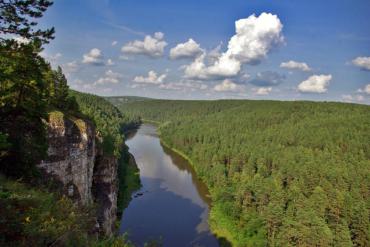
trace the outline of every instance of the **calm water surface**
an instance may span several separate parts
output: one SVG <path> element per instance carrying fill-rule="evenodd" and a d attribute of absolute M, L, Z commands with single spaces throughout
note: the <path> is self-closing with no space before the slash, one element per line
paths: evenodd
<path fill-rule="evenodd" d="M 156 127 L 148 124 L 144 124 L 135 132 L 130 135 L 126 142 L 130 151 L 133 155 L 140 170 L 140 175 L 142 186 L 140 190 L 134 193 L 133 198 L 128 207 L 123 213 L 120 230 L 121 233 L 128 232 L 130 240 L 138 246 L 143 246 L 146 241 L 162 238 L 163 246 L 172 246 L 176 247 L 187 246 L 219 246 L 216 238 L 210 232 L 209 227 L 207 222 L 210 202 L 207 189 L 204 184 L 197 179 L 195 173 L 186 160 L 170 150 L 162 146 L 156 132 Z"/>

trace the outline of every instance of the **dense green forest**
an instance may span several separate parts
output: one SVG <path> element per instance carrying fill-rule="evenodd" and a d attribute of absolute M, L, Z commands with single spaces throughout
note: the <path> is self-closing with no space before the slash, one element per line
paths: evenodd
<path fill-rule="evenodd" d="M 216 233 L 227 237 L 236 246 L 370 246 L 370 236 L 370 106 L 338 103 L 221 100 L 217 101 L 172 101 L 168 100 L 122 101 L 115 99 L 115 103 L 125 114 L 160 123 L 160 132 L 163 142 L 185 154 L 192 161 L 197 173 L 209 186 L 213 202 L 210 220 L 211 226 Z"/>

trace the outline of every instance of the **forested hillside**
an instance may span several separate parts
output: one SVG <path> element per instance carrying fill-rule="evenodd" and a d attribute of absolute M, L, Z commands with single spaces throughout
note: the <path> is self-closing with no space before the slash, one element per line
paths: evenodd
<path fill-rule="evenodd" d="M 97 128 L 100 133 L 103 140 L 103 147 L 105 152 L 113 154 L 118 157 L 121 151 L 124 140 L 123 132 L 128 129 L 133 128 L 139 123 L 139 118 L 129 117 L 123 114 L 115 107 L 109 102 L 103 98 L 95 95 L 85 93 L 81 93 L 70 89 L 69 95 L 75 99 L 78 105 L 80 111 L 93 121 Z"/>
<path fill-rule="evenodd" d="M 370 240 L 370 119 L 370 106 L 336 103 L 253 101 L 182 101 L 152 100 L 117 105 L 126 114 L 161 123 L 160 131 L 162 140 L 168 145 L 184 153 L 192 162 L 197 172 L 210 188 L 213 201 L 211 213 L 211 225 L 215 232 L 228 238 L 237 246 L 370 246 Z"/>

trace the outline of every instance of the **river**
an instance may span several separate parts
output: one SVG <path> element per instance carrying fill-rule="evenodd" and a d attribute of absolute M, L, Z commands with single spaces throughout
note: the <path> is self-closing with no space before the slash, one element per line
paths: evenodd
<path fill-rule="evenodd" d="M 180 156 L 167 148 L 161 145 L 160 140 L 156 132 L 156 126 L 148 124 L 143 124 L 139 129 L 127 137 L 126 143 L 129 148 L 130 153 L 134 156 L 140 171 L 140 176 L 142 187 L 140 190 L 134 193 L 131 201 L 122 216 L 120 229 L 120 233 L 128 232 L 128 239 L 137 246 L 144 246 L 144 243 L 153 240 L 160 240 L 164 247 L 171 246 L 179 247 L 186 246 L 219 246 L 218 242 L 215 236 L 210 232 L 208 224 L 208 216 L 210 204 L 207 188 L 202 182 L 198 180 L 194 171 L 188 162 Z"/>

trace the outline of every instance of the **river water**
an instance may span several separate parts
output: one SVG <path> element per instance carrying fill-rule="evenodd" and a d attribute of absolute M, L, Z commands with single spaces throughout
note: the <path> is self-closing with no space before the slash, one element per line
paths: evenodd
<path fill-rule="evenodd" d="M 210 203 L 206 186 L 198 180 L 192 168 L 188 162 L 180 156 L 167 148 L 161 145 L 160 140 L 156 132 L 156 127 L 148 124 L 143 124 L 139 129 L 128 136 L 126 142 L 130 152 L 135 158 L 137 164 L 140 170 L 140 177 L 142 185 L 141 189 L 133 194 L 133 198 L 125 210 L 121 220 L 120 233 L 128 232 L 128 239 L 137 246 L 144 246 L 144 243 L 153 240 L 160 240 L 164 247 L 171 246 L 177 247 L 188 246 L 219 246 L 216 237 L 211 233 L 207 222 Z"/>

